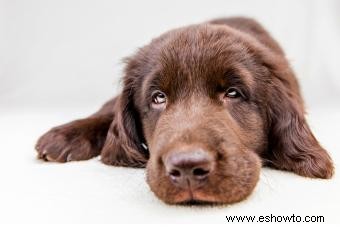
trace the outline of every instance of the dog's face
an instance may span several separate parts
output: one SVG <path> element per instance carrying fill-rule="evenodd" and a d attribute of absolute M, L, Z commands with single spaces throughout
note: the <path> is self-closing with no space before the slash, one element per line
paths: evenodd
<path fill-rule="evenodd" d="M 116 158 L 122 163 L 139 163 L 134 166 L 143 166 L 147 158 L 147 181 L 154 193 L 166 203 L 181 203 L 191 201 L 230 203 L 242 200 L 251 193 L 258 180 L 262 161 L 267 161 L 275 167 L 294 171 L 302 175 L 308 175 L 307 171 L 313 172 L 314 176 L 329 177 L 331 173 L 331 163 L 328 156 L 315 140 L 304 120 L 302 103 L 294 77 L 280 50 L 272 50 L 251 37 L 240 32 L 222 25 L 202 24 L 171 31 L 154 40 L 127 61 L 125 81 L 117 119 L 111 128 L 116 140 L 114 149 L 120 151 Z M 306 162 L 302 155 L 294 156 L 294 149 L 318 151 L 319 156 L 312 153 Z M 317 169 L 314 157 L 324 160 L 323 166 L 329 165 L 327 170 Z M 291 164 L 287 157 L 302 158 L 300 163 Z M 309 165 L 309 170 L 305 170 L 300 167 Z M 288 148 L 288 156 L 281 153 Z M 302 138 L 306 140 L 305 144 L 298 141 Z M 147 149 L 143 148 L 142 143 L 147 145 Z M 123 136 L 119 130 L 126 132 Z"/>
<path fill-rule="evenodd" d="M 222 202 L 232 202 L 240 200 L 250 193 L 258 180 L 261 163 L 257 154 L 266 146 L 265 135 L 265 124 L 259 98 L 266 93 L 256 86 L 254 77 L 259 71 L 252 56 L 243 49 L 247 48 L 232 37 L 221 40 L 220 35 L 228 36 L 227 32 L 218 28 L 196 27 L 191 27 L 178 32 L 167 42 L 159 44 L 160 51 L 153 54 L 153 61 L 152 71 L 147 73 L 147 78 L 139 85 L 141 101 L 139 106 L 145 139 L 149 147 L 150 157 L 147 168 L 148 182 L 155 193 L 164 200 L 171 203 L 176 203 L 191 200 Z"/>
<path fill-rule="evenodd" d="M 152 54 L 152 65 L 140 84 L 138 108 L 141 114 L 144 136 L 150 150 L 150 157 L 147 167 L 148 182 L 155 193 L 164 200 L 171 203 L 176 203 L 192 200 L 220 202 L 230 202 L 239 201 L 250 193 L 258 180 L 261 163 L 258 154 L 266 147 L 265 123 L 262 99 L 266 94 L 254 75 L 261 73 L 261 69 L 254 58 L 247 50 L 247 46 L 223 28 L 218 27 L 196 26 L 173 32 L 166 42 L 157 40 L 145 50 L 145 55 Z M 154 50 L 154 45 L 158 45 L 158 50 Z"/>

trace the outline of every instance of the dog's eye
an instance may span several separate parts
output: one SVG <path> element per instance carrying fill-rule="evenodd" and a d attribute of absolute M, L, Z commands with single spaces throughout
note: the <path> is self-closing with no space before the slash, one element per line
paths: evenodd
<path fill-rule="evenodd" d="M 226 92 L 225 97 L 232 98 L 237 98 L 241 96 L 241 93 L 238 91 L 239 90 L 233 87 L 229 87 L 231 88 L 228 88 Z"/>
<path fill-rule="evenodd" d="M 166 101 L 166 96 L 163 92 L 157 91 L 155 91 L 152 95 L 152 100 L 153 104 L 159 105 L 160 104 L 164 104 Z"/>

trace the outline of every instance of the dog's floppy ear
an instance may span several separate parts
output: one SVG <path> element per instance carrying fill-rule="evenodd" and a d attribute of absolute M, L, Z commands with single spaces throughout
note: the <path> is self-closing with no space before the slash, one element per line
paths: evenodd
<path fill-rule="evenodd" d="M 320 145 L 309 128 L 304 115 L 304 106 L 299 91 L 298 84 L 294 76 L 287 63 L 280 61 L 278 58 L 276 63 L 274 57 L 265 63 L 271 75 L 272 80 L 269 91 L 268 99 L 267 114 L 269 129 L 268 140 L 269 144 L 265 159 L 269 162 L 267 164 L 276 168 L 291 171 L 303 176 L 322 178 L 330 178 L 333 173 L 333 166 L 332 161 L 329 155 Z"/>
<path fill-rule="evenodd" d="M 135 92 L 134 87 L 135 80 L 128 74 L 124 79 L 124 87 L 122 92 L 117 101 L 114 111 L 115 115 L 108 132 L 107 136 L 101 155 L 101 160 L 106 164 L 121 166 L 136 167 L 145 167 L 148 158 L 148 154 L 143 135 L 139 114 L 133 102 Z"/>

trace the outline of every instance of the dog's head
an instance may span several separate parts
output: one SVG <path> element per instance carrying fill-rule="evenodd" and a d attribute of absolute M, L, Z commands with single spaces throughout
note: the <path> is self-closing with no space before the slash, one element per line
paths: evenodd
<path fill-rule="evenodd" d="M 279 47 L 265 32 L 267 43 L 259 38 L 224 25 L 214 24 L 201 24 L 173 30 L 152 41 L 127 60 L 126 74 L 124 78 L 124 89 L 120 97 L 115 118 L 111 126 L 104 149 L 114 150 L 113 157 L 106 157 L 111 164 L 140 167 L 147 165 L 147 180 L 153 192 L 166 203 L 177 203 L 196 201 L 230 203 L 242 200 L 252 191 L 258 181 L 261 164 L 267 164 L 280 169 L 289 170 L 305 176 L 327 178 L 332 175 L 332 164 L 330 158 L 313 136 L 304 118 L 303 105 L 295 78 Z"/>

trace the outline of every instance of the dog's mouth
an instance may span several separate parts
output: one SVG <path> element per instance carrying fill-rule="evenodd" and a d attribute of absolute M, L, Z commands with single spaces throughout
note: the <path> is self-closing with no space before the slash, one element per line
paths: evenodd
<path fill-rule="evenodd" d="M 177 205 L 190 206 L 214 206 L 223 204 L 223 203 L 215 199 L 214 199 L 207 197 L 189 197 L 176 203 Z"/>
<path fill-rule="evenodd" d="M 187 206 L 211 206 L 218 205 L 221 203 L 215 202 L 202 200 L 196 199 L 190 199 L 179 203 L 177 203 L 178 205 Z"/>
<path fill-rule="evenodd" d="M 174 203 L 179 205 L 190 206 L 207 206 L 216 205 L 221 203 L 213 196 L 208 196 L 203 190 L 197 189 L 195 190 L 189 189 L 185 190 L 184 190 L 176 195 L 174 199 Z"/>

